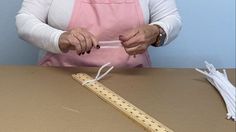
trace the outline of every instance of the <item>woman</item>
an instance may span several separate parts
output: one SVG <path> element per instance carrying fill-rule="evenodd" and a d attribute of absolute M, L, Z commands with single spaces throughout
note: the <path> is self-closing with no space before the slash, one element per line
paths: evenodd
<path fill-rule="evenodd" d="M 16 23 L 19 35 L 23 39 L 48 52 L 41 59 L 40 64 L 44 66 L 100 66 L 108 62 L 117 67 L 149 67 L 151 64 L 147 50 L 150 45 L 158 47 L 168 44 L 174 39 L 175 39 L 181 28 L 181 20 L 174 0 L 24 0 L 21 8 L 16 18 Z"/>

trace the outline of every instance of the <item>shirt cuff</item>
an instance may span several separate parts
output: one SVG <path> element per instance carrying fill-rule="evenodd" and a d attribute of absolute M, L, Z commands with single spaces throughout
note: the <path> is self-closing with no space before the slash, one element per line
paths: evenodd
<path fill-rule="evenodd" d="M 52 41 L 53 51 L 51 52 L 59 54 L 62 53 L 64 53 L 60 50 L 59 45 L 59 39 L 61 35 L 62 34 L 66 31 L 58 30 L 56 31 L 52 34 L 51 41 L 52 39 L 51 43 Z"/>
<path fill-rule="evenodd" d="M 167 27 L 165 23 L 158 21 L 159 22 L 154 22 L 149 25 L 157 25 L 161 27 L 165 32 L 166 33 L 166 37 L 163 45 L 166 45 L 167 44 L 169 39 L 169 35 Z"/>

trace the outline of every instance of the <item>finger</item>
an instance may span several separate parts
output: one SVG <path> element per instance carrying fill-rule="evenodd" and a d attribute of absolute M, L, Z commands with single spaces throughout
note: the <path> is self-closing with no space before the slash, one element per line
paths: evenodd
<path fill-rule="evenodd" d="M 146 40 L 142 39 L 142 35 L 140 34 L 135 34 L 137 35 L 133 37 L 127 41 L 123 42 L 122 41 L 122 45 L 126 48 L 130 48 L 135 47 L 143 43 L 145 43 L 145 41 Z"/>
<path fill-rule="evenodd" d="M 68 49 L 69 50 L 76 50 L 76 47 L 74 45 L 70 45 Z"/>
<path fill-rule="evenodd" d="M 130 55 L 135 55 L 136 53 L 137 47 L 133 47 L 131 48 L 125 48 L 126 53 Z"/>
<path fill-rule="evenodd" d="M 80 55 L 83 53 L 82 50 L 80 43 L 79 45 L 77 45 L 75 46 L 77 54 Z"/>
<path fill-rule="evenodd" d="M 138 34 L 139 30 L 137 29 L 133 29 L 135 30 L 128 31 L 128 32 L 123 34 L 119 36 L 120 41 L 125 42 L 123 41 L 127 41 L 133 37 L 137 34 Z"/>
<path fill-rule="evenodd" d="M 140 45 L 142 46 L 138 46 L 137 51 L 134 53 L 138 54 L 142 54 L 146 52 L 147 51 L 147 47 L 144 45 Z"/>
<path fill-rule="evenodd" d="M 86 40 L 82 34 L 76 34 L 76 36 L 80 43 L 79 43 L 81 47 L 81 51 L 83 55 L 86 51 Z"/>
<path fill-rule="evenodd" d="M 86 52 L 89 53 L 93 45 L 92 46 L 92 41 L 91 37 L 88 33 L 84 32 L 81 34 L 84 36 L 86 45 Z"/>
<path fill-rule="evenodd" d="M 80 43 L 78 39 L 72 35 L 69 35 L 68 37 L 68 41 L 70 45 L 69 47 L 73 46 L 77 47 L 75 46 L 80 44 Z"/>
<path fill-rule="evenodd" d="M 146 47 L 142 45 L 138 45 L 138 46 L 130 48 L 125 48 L 125 49 L 127 53 L 127 54 L 132 55 L 143 54 L 146 50 L 147 48 Z"/>
<path fill-rule="evenodd" d="M 78 55 L 79 54 L 80 55 L 81 54 L 81 50 L 80 41 L 76 38 L 73 36 L 69 36 L 69 39 L 68 40 L 71 45 L 70 47 L 71 49 L 75 49 Z"/>
<path fill-rule="evenodd" d="M 78 39 L 79 43 L 79 44 L 78 48 L 79 46 L 81 51 L 79 52 L 84 53 L 86 51 L 86 47 L 84 46 L 87 46 L 83 43 L 85 43 L 85 38 L 84 38 L 82 34 L 81 36 L 81 32 L 84 32 L 79 28 L 77 28 L 72 31 L 71 32 L 71 33 L 74 37 Z"/>
<path fill-rule="evenodd" d="M 97 48 L 98 46 L 98 41 L 95 36 L 91 33 L 89 33 L 92 40 L 93 47 Z"/>

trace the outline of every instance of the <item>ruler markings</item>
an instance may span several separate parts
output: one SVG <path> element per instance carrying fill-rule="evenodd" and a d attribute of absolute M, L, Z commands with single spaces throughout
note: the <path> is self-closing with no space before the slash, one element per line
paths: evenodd
<path fill-rule="evenodd" d="M 84 85 L 87 88 L 98 96 L 106 102 L 110 104 L 117 109 L 122 112 L 131 119 L 132 119 L 137 122 L 149 131 L 154 132 L 173 132 L 173 131 L 155 119 L 126 100 L 99 82 L 95 81 L 96 82 L 90 82 Z M 93 78 L 86 74 L 82 73 L 80 73 L 72 75 L 74 79 L 83 84 L 83 82 L 90 80 L 93 80 Z"/>

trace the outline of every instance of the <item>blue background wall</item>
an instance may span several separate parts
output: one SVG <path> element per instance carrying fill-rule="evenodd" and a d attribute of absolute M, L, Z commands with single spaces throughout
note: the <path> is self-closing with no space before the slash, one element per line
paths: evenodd
<path fill-rule="evenodd" d="M 182 31 L 179 36 L 174 42 L 167 46 L 162 48 L 156 49 L 151 48 L 151 55 L 154 65 L 160 67 L 204 67 L 203 61 L 207 60 L 212 63 L 217 67 L 235 67 L 235 0 L 177 0 L 177 4 L 179 8 L 183 21 L 183 27 Z"/>
<path fill-rule="evenodd" d="M 154 66 L 159 67 L 204 67 L 203 61 L 207 60 L 219 68 L 235 68 L 235 0 L 227 0 L 225 1 L 221 0 L 176 0 L 183 20 L 183 28 L 181 33 L 177 39 L 168 46 L 161 48 L 151 48 L 150 51 Z M 36 64 L 37 61 L 38 49 L 24 42 L 17 37 L 15 26 L 15 17 L 16 13 L 20 7 L 22 1 L 16 0 L 0 0 L 0 64 L 18 64 Z"/>
<path fill-rule="evenodd" d="M 21 5 L 22 0 L 1 0 L 0 3 L 0 64 L 7 64 L 5 65 L 14 64 L 22 64 L 20 65 L 27 64 L 35 64 L 37 59 L 38 50 L 29 44 L 27 44 L 18 38 L 17 33 L 16 35 L 15 20 L 15 16 Z"/>

